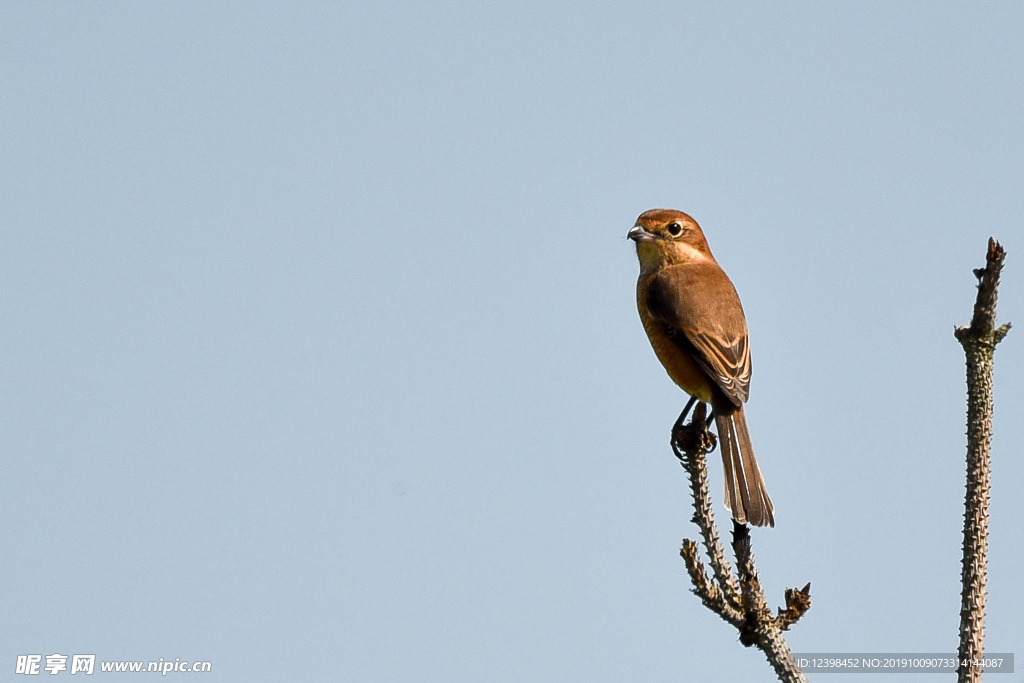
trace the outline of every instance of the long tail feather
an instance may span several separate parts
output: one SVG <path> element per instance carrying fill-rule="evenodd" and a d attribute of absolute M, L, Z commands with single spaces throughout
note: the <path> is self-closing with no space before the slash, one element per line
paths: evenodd
<path fill-rule="evenodd" d="M 735 519 L 740 523 L 746 523 L 745 509 L 740 491 L 737 485 L 738 480 L 736 470 L 742 475 L 742 464 L 737 457 L 737 448 L 733 439 L 733 434 L 730 428 L 731 423 L 716 417 L 716 426 L 718 427 L 720 447 L 723 461 L 724 477 L 724 500 L 726 508 L 732 512 Z"/>
<path fill-rule="evenodd" d="M 739 523 L 748 523 L 758 526 L 774 526 L 774 508 L 769 497 L 753 451 L 742 407 L 727 415 L 716 410 L 715 418 L 722 454 L 725 477 L 725 502 L 733 517 Z"/>

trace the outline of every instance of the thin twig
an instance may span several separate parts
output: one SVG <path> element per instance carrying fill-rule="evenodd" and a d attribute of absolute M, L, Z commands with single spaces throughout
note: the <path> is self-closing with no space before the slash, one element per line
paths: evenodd
<path fill-rule="evenodd" d="M 699 556 L 699 547 L 697 543 L 686 538 L 680 552 L 695 588 L 695 592 L 701 599 L 704 605 L 734 626 L 739 629 L 743 626 L 744 618 L 739 610 L 725 600 L 724 596 L 715 583 L 709 579 Z"/>

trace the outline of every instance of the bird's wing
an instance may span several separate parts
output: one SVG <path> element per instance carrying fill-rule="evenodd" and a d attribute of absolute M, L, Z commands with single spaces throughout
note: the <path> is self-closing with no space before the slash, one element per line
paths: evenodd
<path fill-rule="evenodd" d="M 654 276 L 648 289 L 647 306 L 653 317 L 662 323 L 667 334 L 683 351 L 688 353 L 696 360 L 732 403 L 739 406 L 748 399 L 751 364 L 746 324 L 739 298 L 724 271 L 714 262 L 686 264 L 666 267 Z"/>

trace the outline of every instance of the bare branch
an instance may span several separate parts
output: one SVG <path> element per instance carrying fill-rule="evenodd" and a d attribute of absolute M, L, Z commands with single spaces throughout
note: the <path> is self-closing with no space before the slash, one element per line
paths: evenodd
<path fill-rule="evenodd" d="M 968 404 L 967 424 L 968 428 L 967 476 L 963 538 L 962 584 L 958 679 L 960 683 L 980 683 L 983 669 L 969 664 L 983 659 L 987 563 L 988 510 L 990 483 L 990 451 L 993 405 L 992 400 L 993 360 L 995 347 L 1010 330 L 1009 322 L 995 330 L 995 320 L 999 278 L 1006 253 L 999 243 L 990 237 L 985 267 L 974 271 L 979 280 L 978 291 L 970 327 L 957 327 L 954 334 L 965 350 L 967 366 Z"/>
<path fill-rule="evenodd" d="M 751 548 L 749 527 L 734 523 L 733 544 L 738 572 L 735 576 L 725 554 L 713 516 L 708 484 L 706 456 L 715 446 L 715 438 L 706 428 L 706 406 L 698 403 L 690 424 L 683 424 L 689 406 L 680 417 L 673 429 L 671 445 L 689 477 L 694 509 L 693 521 L 699 526 L 715 579 L 708 577 L 700 557 L 698 544 L 690 539 L 684 540 L 681 553 L 696 594 L 709 609 L 738 629 L 741 643 L 748 647 L 755 645 L 764 652 L 780 680 L 789 683 L 806 683 L 806 679 L 795 662 L 782 634 L 810 608 L 809 584 L 802 589 L 787 589 L 786 594 L 786 610 L 779 609 L 779 616 L 773 616 L 759 582 Z"/>
<path fill-rule="evenodd" d="M 716 444 L 715 437 L 703 426 L 707 416 L 705 404 L 699 403 L 694 410 L 693 418 L 689 426 L 684 426 L 677 422 L 671 441 L 671 447 L 687 472 L 693 497 L 695 511 L 692 520 L 700 530 L 715 578 L 731 608 L 741 609 L 740 591 L 732 574 L 732 569 L 724 551 L 714 520 L 708 484 L 708 476 L 705 455 L 713 450 Z M 701 429 L 693 429 L 693 425 L 699 425 Z"/>

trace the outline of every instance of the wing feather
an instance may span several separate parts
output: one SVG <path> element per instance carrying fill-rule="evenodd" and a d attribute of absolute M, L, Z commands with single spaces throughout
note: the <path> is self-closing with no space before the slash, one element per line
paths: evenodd
<path fill-rule="evenodd" d="M 648 290 L 647 302 L 649 311 L 663 326 L 670 339 L 693 357 L 734 405 L 739 406 L 748 399 L 751 365 L 747 329 L 740 301 L 732 284 L 716 262 L 709 262 L 671 266 L 663 269 L 654 277 Z"/>

